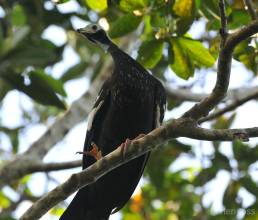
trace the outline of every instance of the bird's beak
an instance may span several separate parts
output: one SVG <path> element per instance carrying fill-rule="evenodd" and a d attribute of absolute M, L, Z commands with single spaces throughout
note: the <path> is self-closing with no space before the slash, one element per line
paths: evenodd
<path fill-rule="evenodd" d="M 85 32 L 84 28 L 80 28 L 75 31 L 81 34 L 88 33 L 86 32 Z"/>

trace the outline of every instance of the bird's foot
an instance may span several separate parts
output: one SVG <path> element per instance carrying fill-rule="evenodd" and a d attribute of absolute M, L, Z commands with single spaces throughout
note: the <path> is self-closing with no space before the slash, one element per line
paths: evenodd
<path fill-rule="evenodd" d="M 131 140 L 127 138 L 125 141 L 126 142 L 124 142 L 119 146 L 121 150 L 122 157 L 125 158 L 126 148 L 127 150 L 128 145 L 130 145 L 132 141 L 133 140 Z M 139 139 L 145 136 L 145 134 L 139 134 L 136 138 L 132 139 L 135 140 Z"/>
<path fill-rule="evenodd" d="M 130 146 L 131 140 L 127 138 L 125 141 L 125 142 L 122 143 L 119 147 L 121 150 L 122 157 L 124 160 L 125 156 L 126 150 L 128 146 L 129 144 Z"/>
<path fill-rule="evenodd" d="M 101 159 L 102 158 L 102 154 L 101 150 L 99 150 L 98 146 L 94 143 L 92 143 L 92 149 L 89 151 L 76 152 L 76 153 L 90 156 L 94 157 L 97 161 Z"/>
<path fill-rule="evenodd" d="M 142 133 L 140 134 L 135 138 L 132 140 L 136 140 L 141 138 L 145 136 L 146 135 Z"/>

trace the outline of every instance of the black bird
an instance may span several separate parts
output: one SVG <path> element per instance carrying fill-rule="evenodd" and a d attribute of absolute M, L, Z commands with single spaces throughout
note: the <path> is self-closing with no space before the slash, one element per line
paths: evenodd
<path fill-rule="evenodd" d="M 127 147 L 128 139 L 133 139 L 141 134 L 145 134 L 156 128 L 162 123 L 166 106 L 166 95 L 162 84 L 136 61 L 127 54 L 118 48 L 108 37 L 104 30 L 99 25 L 91 24 L 83 28 L 76 30 L 83 35 L 90 41 L 101 46 L 102 48 L 110 53 L 114 62 L 114 69 L 110 78 L 105 81 L 88 118 L 88 126 L 84 145 L 83 160 L 83 169 L 87 168 L 103 156 L 107 155 L 119 146 Z M 62 220 L 107 220 L 111 214 L 121 209 L 127 203 L 135 189 L 142 175 L 144 168 L 149 157 L 149 153 L 146 154 L 127 163 L 115 169 L 102 177 L 96 182 L 79 190 L 69 206 L 60 218 Z"/>

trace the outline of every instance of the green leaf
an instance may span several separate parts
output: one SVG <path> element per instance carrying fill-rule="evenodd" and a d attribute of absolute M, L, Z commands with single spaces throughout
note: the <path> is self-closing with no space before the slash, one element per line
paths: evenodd
<path fill-rule="evenodd" d="M 0 191 L 0 207 L 3 208 L 8 208 L 10 204 L 10 200 L 4 193 Z"/>
<path fill-rule="evenodd" d="M 217 118 L 215 122 L 211 124 L 212 128 L 217 129 L 226 129 L 230 128 L 230 127 L 232 124 L 236 116 L 236 114 L 233 114 L 229 117 L 222 116 L 218 118 Z M 221 142 L 219 141 L 213 141 L 213 144 L 215 148 L 218 148 L 220 146 Z"/>
<path fill-rule="evenodd" d="M 251 193 L 257 197 L 258 195 L 258 184 L 254 181 L 253 180 L 250 175 L 247 175 L 240 179 L 240 181 L 247 190 Z"/>
<path fill-rule="evenodd" d="M 258 63 L 257 61 L 258 57 L 256 53 L 256 49 L 252 46 L 248 44 L 250 44 L 250 40 L 245 40 L 238 44 L 235 49 L 233 55 L 234 59 L 235 59 L 243 63 L 246 67 L 254 72 L 254 74 L 257 74 L 258 67 Z"/>
<path fill-rule="evenodd" d="M 171 141 L 161 149 L 159 149 L 155 151 L 155 155 L 150 156 L 150 160 L 146 169 L 146 172 L 151 182 L 154 186 L 158 188 L 162 188 L 163 185 L 165 180 L 165 175 L 168 170 L 168 169 L 171 164 L 179 154 L 183 152 L 185 146 L 181 146 L 181 143 L 177 141 L 173 140 L 174 141 Z M 158 162 L 159 166 L 156 166 Z"/>
<path fill-rule="evenodd" d="M 67 95 L 64 89 L 62 81 L 58 80 L 47 74 L 42 70 L 38 69 L 39 70 L 29 72 L 28 75 L 32 81 L 36 82 L 37 81 L 43 81 L 49 85 L 54 91 L 62 96 L 66 97 Z"/>
<path fill-rule="evenodd" d="M 173 59 L 170 65 L 171 69 L 181 78 L 183 79 L 187 79 L 194 74 L 194 69 L 192 64 L 190 60 L 188 55 L 184 53 L 184 52 L 180 45 L 178 40 L 176 39 L 174 39 L 170 41 L 171 49 L 171 51 L 173 55 Z"/>
<path fill-rule="evenodd" d="M 181 47 L 188 53 L 190 58 L 195 61 L 195 63 L 199 66 L 211 67 L 214 65 L 215 61 L 215 60 L 208 50 L 203 45 L 203 44 L 198 41 L 193 40 L 191 39 L 183 38 L 179 38 L 178 41 Z"/>
<path fill-rule="evenodd" d="M 87 5 L 92 9 L 98 11 L 102 11 L 106 9 L 107 9 L 108 6 L 107 1 L 108 0 L 86 0 Z"/>
<path fill-rule="evenodd" d="M 119 5 L 121 9 L 127 12 L 133 12 L 135 10 L 144 8 L 146 5 L 146 1 L 144 0 L 120 0 Z"/>
<path fill-rule="evenodd" d="M 12 10 L 11 15 L 11 20 L 13 25 L 16 26 L 23 26 L 26 22 L 27 18 L 22 6 L 18 4 L 15 4 Z"/>
<path fill-rule="evenodd" d="M 234 9 L 229 17 L 229 20 L 228 25 L 230 29 L 234 29 L 239 28 L 250 23 L 251 20 L 249 15 L 246 10 L 239 10 L 235 9 L 235 11 Z"/>
<path fill-rule="evenodd" d="M 201 7 L 202 1 L 203 0 L 195 0 L 195 5 L 197 10 Z"/>
<path fill-rule="evenodd" d="M 151 21 L 150 21 L 152 26 L 154 27 L 161 28 L 165 28 L 166 26 L 166 17 L 164 16 L 162 16 L 160 12 L 156 12 L 158 13 L 154 13 L 151 17 Z"/>
<path fill-rule="evenodd" d="M 215 156 L 214 160 L 213 158 L 213 163 L 216 167 L 218 169 L 224 169 L 230 171 L 232 170 L 228 157 L 227 157 L 218 151 L 216 151 Z"/>
<path fill-rule="evenodd" d="M 155 67 L 157 63 L 158 63 L 162 56 L 163 46 L 164 45 L 163 41 L 152 40 L 150 41 L 144 41 L 141 45 L 139 49 L 138 54 L 137 60 L 145 67 L 147 68 L 151 68 Z"/>
<path fill-rule="evenodd" d="M 86 62 L 81 62 L 77 64 L 68 69 L 61 77 L 60 79 L 62 82 L 66 82 L 72 79 L 79 78 L 86 69 L 86 68 L 88 65 L 88 63 Z"/>
<path fill-rule="evenodd" d="M 188 17 L 192 16 L 193 10 L 193 9 L 195 6 L 195 1 L 193 0 L 176 0 L 174 5 L 173 6 L 173 10 L 175 14 L 181 17 Z"/>
<path fill-rule="evenodd" d="M 23 26 L 14 30 L 11 36 L 9 36 L 4 40 L 2 49 L 1 54 L 3 55 L 7 53 L 18 46 L 19 43 L 22 42 L 29 33 L 30 31 L 30 27 L 28 26 Z"/>
<path fill-rule="evenodd" d="M 52 89 L 53 83 L 52 85 L 51 81 L 49 85 L 48 77 L 42 77 L 42 74 L 39 74 L 35 72 L 34 73 L 32 72 L 26 77 L 20 74 L 14 73 L 9 73 L 11 72 L 2 75 L 2 77 L 11 85 L 16 89 L 23 92 L 36 101 L 44 105 L 52 105 L 57 107 L 61 109 L 65 109 L 66 108 L 64 103 L 59 98 L 56 94 L 55 91 L 56 87 Z M 30 82 L 26 83 L 26 79 L 28 79 Z"/>
<path fill-rule="evenodd" d="M 174 5 L 173 6 L 173 11 L 179 18 L 176 23 L 177 31 L 177 32 L 179 35 L 183 35 L 190 27 L 194 20 L 196 11 L 195 2 L 195 0 L 176 0 Z"/>
<path fill-rule="evenodd" d="M 111 38 L 115 38 L 120 37 L 127 34 L 131 32 L 137 28 L 141 21 L 142 17 L 136 16 L 132 14 L 127 14 L 123 16 L 118 18 L 116 21 L 111 24 L 111 27 L 109 31 L 109 35 Z"/>
<path fill-rule="evenodd" d="M 61 53 L 62 55 L 63 47 L 59 47 L 55 46 L 51 41 L 45 40 L 40 39 L 39 41 L 35 42 L 30 42 L 32 43 L 27 42 L 17 48 L 9 53 L 5 58 L 5 62 L 6 62 L 10 65 L 8 66 L 17 67 L 25 67 L 29 66 L 42 67 L 46 67 L 44 66 L 57 62 L 60 58 Z"/>
<path fill-rule="evenodd" d="M 50 210 L 50 214 L 58 217 L 62 215 L 64 211 L 64 208 L 62 207 L 60 207 L 56 206 L 58 207 L 54 207 Z"/>
<path fill-rule="evenodd" d="M 234 120 L 236 116 L 236 114 L 233 114 L 229 117 L 222 116 L 218 118 L 215 122 L 215 123 L 212 124 L 212 128 L 217 129 L 226 129 L 230 128 L 230 127 L 234 121 Z"/>
<path fill-rule="evenodd" d="M 211 166 L 213 167 L 206 168 L 202 170 L 201 171 L 196 177 L 193 182 L 193 185 L 196 186 L 202 186 L 206 184 L 208 182 L 215 178 L 218 170 L 215 167 Z"/>
<path fill-rule="evenodd" d="M 233 150 L 235 159 L 238 161 L 238 166 L 240 170 L 246 170 L 251 164 L 256 162 L 257 161 L 258 153 L 258 144 L 257 146 L 252 148 L 246 144 L 243 143 L 239 141 L 235 141 L 234 143 L 233 141 Z"/>
<path fill-rule="evenodd" d="M 228 186 L 226 190 L 225 191 L 223 199 L 223 204 L 225 207 L 226 208 L 231 209 L 235 209 L 239 208 L 239 204 L 236 203 L 236 199 L 240 188 L 241 186 L 239 182 L 235 181 L 231 181 Z M 238 212 L 234 212 L 234 215 L 238 214 L 236 213 Z"/>
<path fill-rule="evenodd" d="M 219 11 L 218 2 L 217 0 L 213 0 L 205 1 L 206 0 L 202 1 L 201 7 L 201 11 L 205 16 L 206 17 L 211 21 L 215 20 L 214 19 L 219 21 L 220 19 Z"/>
<path fill-rule="evenodd" d="M 10 84 L 9 86 L 6 82 L 5 84 L 5 81 L 0 78 L 0 103 L 6 95 L 11 89 Z"/>
<path fill-rule="evenodd" d="M 23 128 L 22 126 L 14 128 L 1 127 L 0 125 L 0 131 L 1 131 L 7 134 L 11 142 L 12 146 L 12 150 L 15 155 L 18 151 L 19 141 L 19 136 L 18 138 L 19 132 L 19 130 Z"/>

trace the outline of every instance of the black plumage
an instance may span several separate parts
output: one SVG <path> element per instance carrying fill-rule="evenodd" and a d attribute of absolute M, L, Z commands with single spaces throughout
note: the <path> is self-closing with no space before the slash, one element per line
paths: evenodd
<path fill-rule="evenodd" d="M 110 78 L 104 82 L 103 86 L 97 98 L 92 111 L 88 118 L 88 127 L 84 146 L 83 165 L 83 169 L 94 163 L 96 159 L 86 153 L 96 147 L 102 152 L 98 156 L 104 156 L 112 151 L 127 139 L 134 139 L 140 134 L 145 134 L 159 126 L 163 119 L 166 106 L 166 97 L 164 89 L 161 83 L 144 69 L 141 65 L 121 50 L 113 43 L 109 39 L 104 31 L 98 25 L 92 24 L 84 28 L 77 30 L 92 42 L 98 44 L 110 53 L 114 62 L 114 69 Z M 108 219 L 111 213 L 117 211 L 123 207 L 130 198 L 140 179 L 149 156 L 148 153 L 115 169 L 99 179 L 98 181 L 79 190 L 69 206 L 61 217 L 60 220 L 104 220 Z"/>

